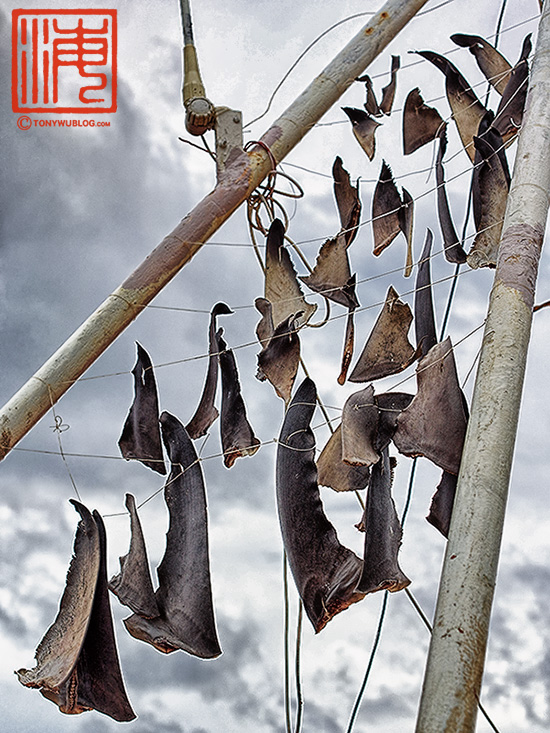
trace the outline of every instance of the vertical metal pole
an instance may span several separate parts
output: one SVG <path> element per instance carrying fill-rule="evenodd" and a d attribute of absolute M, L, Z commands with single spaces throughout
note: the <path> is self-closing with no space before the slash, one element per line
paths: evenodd
<path fill-rule="evenodd" d="M 538 39 L 532 64 L 531 79 L 504 224 L 493 288 L 491 294 L 481 354 L 440 587 L 416 730 L 420 733 L 472 733 L 475 727 L 505 511 L 530 334 L 534 293 L 550 196 L 550 3 L 546 1 L 540 22 Z"/>

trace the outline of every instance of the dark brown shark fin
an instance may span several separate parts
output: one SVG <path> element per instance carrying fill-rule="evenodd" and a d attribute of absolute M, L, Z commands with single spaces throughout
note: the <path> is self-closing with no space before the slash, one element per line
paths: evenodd
<path fill-rule="evenodd" d="M 131 721 L 136 718 L 127 696 L 121 670 L 114 632 L 107 579 L 106 536 L 103 520 L 98 512 L 94 510 L 93 515 L 97 525 L 100 543 L 100 562 L 94 600 L 84 642 L 75 668 L 70 677 L 65 683 L 63 692 L 67 701 L 73 709 L 65 712 L 76 713 L 93 709 L 121 722 Z"/>
<path fill-rule="evenodd" d="M 417 53 L 435 65 L 446 77 L 446 93 L 458 131 L 464 147 L 473 163 L 475 153 L 473 143 L 473 138 L 477 133 L 480 122 L 487 110 L 474 93 L 471 86 L 455 66 L 445 57 L 432 51 L 418 51 Z"/>
<path fill-rule="evenodd" d="M 408 456 L 424 456 L 445 470 L 456 475 L 459 470 L 467 422 L 463 396 L 458 380 L 451 342 L 449 338 L 435 345 L 417 364 L 417 376 L 418 392 L 408 407 L 399 415 L 396 433 L 393 438 L 394 443 L 400 452 Z"/>
<path fill-rule="evenodd" d="M 462 247 L 452 220 L 446 189 L 445 177 L 443 163 L 443 158 L 445 154 L 447 144 L 446 125 L 443 126 L 439 134 L 439 145 L 436 162 L 437 205 L 439 222 L 444 244 L 444 252 L 446 260 L 455 264 L 464 264 L 466 261 L 466 253 Z"/>
<path fill-rule="evenodd" d="M 458 477 L 446 471 L 443 471 L 440 482 L 432 498 L 428 516 L 426 517 L 427 521 L 435 527 L 444 537 L 448 538 L 449 529 Z"/>
<path fill-rule="evenodd" d="M 326 443 L 317 461 L 318 481 L 320 485 L 329 487 L 336 491 L 357 491 L 365 488 L 368 482 L 370 474 L 370 466 L 352 466 L 342 461 L 342 448 L 341 425 L 339 425 Z"/>
<path fill-rule="evenodd" d="M 391 68 L 391 79 L 389 84 L 382 89 L 382 98 L 380 104 L 380 111 L 386 115 L 390 115 L 392 110 L 396 90 L 397 72 L 400 67 L 400 57 L 398 56 L 392 55 Z"/>
<path fill-rule="evenodd" d="M 315 409 L 317 396 L 315 385 L 310 379 L 305 379 L 297 390 L 285 416 L 279 438 L 277 453 L 276 474 L 277 503 L 284 546 L 290 567 L 307 615 L 317 633 L 338 613 L 363 598 L 364 594 L 354 591 L 361 571 L 361 561 L 352 551 L 340 544 L 335 529 L 324 513 L 320 497 L 314 460 L 315 442 L 310 423 Z"/>
<path fill-rule="evenodd" d="M 56 695 L 75 667 L 84 641 L 93 604 L 100 563 L 100 540 L 97 525 L 92 515 L 84 505 L 73 500 L 71 502 L 81 517 L 76 530 L 72 557 L 67 574 L 66 583 L 56 618 L 45 634 L 35 652 L 36 666 L 32 669 L 18 669 L 17 675 L 20 682 L 25 686 L 44 689 Z"/>
<path fill-rule="evenodd" d="M 375 401 L 373 385 L 370 385 L 364 389 L 351 395 L 345 402 L 342 412 L 341 434 L 342 438 L 342 458 L 346 463 L 356 466 L 369 466 L 377 462 L 380 457 L 374 446 L 378 428 L 379 411 Z"/>
<path fill-rule="evenodd" d="M 73 556 L 67 576 L 67 580 L 57 617 L 38 646 L 36 654 L 37 666 L 31 670 L 19 670 L 17 674 L 21 683 L 30 687 L 38 687 L 43 696 L 55 703 L 64 714 L 77 714 L 94 709 L 118 721 L 130 721 L 136 717 L 128 700 L 123 682 L 115 639 L 107 585 L 105 528 L 101 516 L 95 511 L 91 514 L 86 507 L 75 500 L 70 500 L 81 517 L 76 533 Z"/>
<path fill-rule="evenodd" d="M 360 221 L 361 208 L 361 202 L 359 196 L 359 183 L 354 187 L 351 183 L 349 174 L 343 166 L 342 160 L 338 155 L 334 162 L 332 170 L 334 193 L 337 205 L 342 230 L 344 230 L 346 244 L 349 246 L 355 238 L 358 230 L 357 227 Z"/>
<path fill-rule="evenodd" d="M 349 107 L 343 107 L 342 109 L 351 121 L 353 134 L 371 162 L 375 154 L 375 135 L 376 129 L 381 125 L 374 118 L 362 110 Z"/>
<path fill-rule="evenodd" d="M 527 93 L 529 74 L 528 57 L 531 51 L 531 34 L 525 36 L 519 60 L 512 70 L 509 80 L 504 90 L 498 107 L 493 125 L 506 143 L 518 132 L 523 120 L 523 112 Z"/>
<path fill-rule="evenodd" d="M 510 184 L 510 176 L 501 137 L 491 126 L 484 135 L 475 136 L 476 162 L 472 180 L 472 191 L 474 218 L 477 233 L 467 257 L 468 264 L 473 268 L 484 267 L 495 268 Z"/>
<path fill-rule="evenodd" d="M 440 130 L 445 123 L 437 110 L 426 105 L 420 93 L 419 87 L 410 91 L 405 102 L 403 117 L 403 151 L 405 155 L 409 155 L 424 145 L 430 142 L 436 138 Z"/>
<path fill-rule="evenodd" d="M 382 458 L 371 468 L 371 476 L 368 487 L 363 522 L 365 537 L 364 559 L 362 573 L 357 586 L 358 592 L 371 593 L 381 590 L 398 591 L 409 585 L 410 581 L 401 569 L 397 559 L 402 537 L 402 529 L 396 511 L 391 491 L 393 479 L 393 469 L 387 446 L 382 453 Z"/>
<path fill-rule="evenodd" d="M 379 178 L 374 191 L 372 202 L 372 221 L 374 244 L 373 254 L 379 256 L 383 250 L 390 245 L 393 240 L 401 231 L 401 224 L 399 215 L 402 205 L 402 201 L 396 186 L 391 169 L 386 162 L 382 161 Z"/>
<path fill-rule="evenodd" d="M 460 33 L 451 35 L 451 40 L 459 46 L 468 48 L 470 52 L 475 58 L 480 69 L 493 88 L 501 95 L 502 95 L 509 80 L 512 67 L 497 49 L 480 36 L 475 35 L 461 34 Z"/>
<path fill-rule="evenodd" d="M 144 537 L 136 506 L 135 499 L 132 494 L 126 494 L 126 506 L 130 514 L 131 530 L 131 538 L 129 551 L 126 556 L 120 557 L 120 573 L 112 577 L 109 583 L 109 588 L 118 598 L 121 603 L 130 608 L 133 612 L 148 618 L 160 615 L 153 588 Z"/>
<path fill-rule="evenodd" d="M 300 279 L 312 290 L 321 294 L 328 299 L 350 309 L 359 306 L 355 294 L 353 285 L 350 281 L 352 277 L 345 235 L 341 232 L 335 238 L 327 240 L 322 246 L 318 254 L 313 272 L 307 276 L 301 276 Z"/>
<path fill-rule="evenodd" d="M 208 430 L 220 414 L 214 404 L 216 394 L 218 377 L 218 350 L 216 336 L 218 315 L 226 315 L 234 313 L 225 303 L 216 303 L 211 312 L 209 326 L 209 346 L 208 367 L 202 394 L 197 408 L 194 415 L 186 426 L 186 430 L 192 439 L 196 439 L 205 435 Z"/>
<path fill-rule="evenodd" d="M 166 550 L 158 569 L 159 587 L 156 593 L 156 600 L 161 614 L 151 620 L 135 614 L 124 621 L 129 633 L 135 637 L 150 644 L 163 653 L 169 653 L 180 649 L 200 658 L 214 658 L 221 654 L 215 623 L 210 574 L 208 527 L 205 486 L 201 466 L 192 442 L 179 420 L 167 412 L 161 414 L 161 423 L 163 438 L 171 463 L 171 472 L 166 482 L 164 491 L 170 519 L 166 540 Z"/>
<path fill-rule="evenodd" d="M 269 230 L 266 242 L 265 273 L 265 284 L 264 297 L 271 303 L 273 324 L 275 328 L 290 315 L 302 311 L 301 326 L 309 320 L 317 309 L 317 305 L 306 302 L 297 278 L 297 274 L 287 249 L 284 245 L 285 229 L 281 220 L 276 218 L 272 223 Z"/>
<path fill-rule="evenodd" d="M 227 468 L 231 468 L 238 457 L 255 454 L 260 446 L 260 441 L 256 436 L 248 420 L 244 401 L 242 395 L 236 361 L 232 350 L 228 348 L 220 333 L 218 337 L 220 366 L 222 379 L 222 395 L 220 429 L 224 463 Z"/>
<path fill-rule="evenodd" d="M 297 332 L 300 313 L 295 315 L 291 314 L 287 319 L 277 326 L 269 342 L 258 355 L 258 370 L 256 376 L 262 381 L 266 379 L 272 384 L 278 396 L 285 401 L 285 406 L 290 400 L 292 389 L 296 376 L 300 360 L 300 344 L 298 332 Z"/>
<path fill-rule="evenodd" d="M 132 371 L 134 378 L 134 400 L 131 406 L 118 443 L 121 453 L 126 460 L 138 460 L 144 465 L 161 474 L 166 474 L 158 421 L 159 415 L 158 393 L 151 359 L 146 351 L 137 341 L 137 360 Z"/>
<path fill-rule="evenodd" d="M 394 288 L 390 286 L 383 307 L 349 378 L 350 382 L 367 382 L 397 373 L 403 370 L 413 362 L 418 356 L 407 335 L 413 319 L 410 307 L 400 299 Z"/>
<path fill-rule="evenodd" d="M 421 356 L 425 356 L 430 349 L 437 343 L 437 336 L 435 322 L 431 280 L 431 252 L 433 240 L 433 235 L 430 229 L 427 229 L 425 243 L 417 269 L 417 274 L 415 292 L 414 318 L 417 350 L 420 350 Z"/>

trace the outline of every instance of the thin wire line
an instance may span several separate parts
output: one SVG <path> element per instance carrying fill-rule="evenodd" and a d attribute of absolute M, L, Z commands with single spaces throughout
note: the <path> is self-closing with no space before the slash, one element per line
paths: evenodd
<path fill-rule="evenodd" d="M 289 625 L 289 598 L 288 575 L 288 567 L 286 550 L 283 550 L 283 585 L 284 607 L 284 701 L 286 729 L 287 733 L 292 733 L 291 722 L 290 697 L 290 655 L 289 646 L 290 642 L 289 637 L 290 632 Z"/>
<path fill-rule="evenodd" d="M 385 590 L 384 596 L 377 629 L 367 666 L 359 692 L 356 698 L 355 702 L 346 731 L 346 733 L 351 733 L 353 728 L 362 699 L 370 674 L 380 639 L 384 620 L 386 612 L 388 599 L 389 595 L 389 591 Z"/>
<path fill-rule="evenodd" d="M 326 29 L 311 42 L 301 53 L 287 71 L 277 85 L 269 98 L 268 103 L 264 111 L 260 115 L 244 125 L 243 127 L 246 128 L 263 118 L 269 112 L 272 103 L 277 93 L 291 73 L 312 47 L 316 45 L 323 37 L 336 28 L 345 23 L 353 19 L 367 15 L 374 15 L 376 12 L 361 12 L 347 17 L 337 22 Z"/>
<path fill-rule="evenodd" d="M 299 599 L 296 641 L 295 664 L 296 696 L 297 703 L 296 714 L 295 733 L 300 733 L 302 727 L 304 700 L 302 692 L 301 675 L 301 646 L 303 622 L 303 603 L 301 599 Z"/>
<path fill-rule="evenodd" d="M 64 380 L 64 384 L 68 383 L 72 384 L 79 382 L 89 381 L 126 375 L 131 373 L 131 369 L 122 371 L 113 372 L 97 375 L 82 377 L 72 380 Z M 196 361 L 207 358 L 213 354 L 205 353 L 153 365 L 153 369 L 159 369 L 165 367 Z M 355 310 L 355 313 L 359 313 L 379 307 L 383 305 L 385 301 L 379 301 L 365 306 L 361 306 Z M 249 341 L 231 347 L 232 351 L 259 345 L 257 341 Z M 455 275 L 449 275 L 433 281 L 432 285 L 437 285 L 452 279 Z M 335 321 L 343 318 L 347 318 L 348 313 L 343 313 L 330 316 L 329 321 Z M 411 295 L 428 286 L 419 289 L 413 288 L 403 292 L 400 297 Z M 359 285 L 382 277 L 377 275 L 357 281 Z M 470 269 L 461 271 L 460 275 L 475 272 L 475 270 Z M 397 268 L 391 272 L 401 271 L 404 268 Z M 490 226 L 497 226 L 497 223 Z M 294 332 L 299 332 L 299 328 Z M 223 352 L 215 352 L 218 354 Z"/>
<path fill-rule="evenodd" d="M 362 12 L 347 17 L 337 22 L 326 29 L 311 42 L 301 53 L 293 63 L 278 83 L 272 93 L 264 110 L 260 115 L 244 125 L 244 128 L 249 127 L 264 117 L 269 111 L 276 95 L 284 83 L 306 54 L 326 35 L 339 26 L 351 20 L 367 15 L 374 15 L 374 12 Z M 418 12 L 415 17 L 421 17 L 437 10 L 455 1 L 456 0 L 445 0 L 440 4 L 428 9 Z M 539 16 L 534 16 L 530 18 L 503 30 L 502 33 L 506 32 L 536 19 Z M 400 67 L 404 69 L 412 67 L 424 61 L 423 59 Z M 383 72 L 370 77 L 375 79 L 387 76 L 388 72 Z M 442 55 L 448 55 L 461 49 L 458 48 L 452 48 L 447 51 L 442 53 Z M 317 126 L 326 126 L 328 123 L 317 123 Z"/>

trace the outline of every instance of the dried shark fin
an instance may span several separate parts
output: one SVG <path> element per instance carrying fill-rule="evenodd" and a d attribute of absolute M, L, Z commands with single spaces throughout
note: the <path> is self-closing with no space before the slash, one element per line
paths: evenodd
<path fill-rule="evenodd" d="M 81 517 L 77 527 L 74 543 L 73 554 L 67 574 L 66 583 L 56 618 L 40 642 L 35 653 L 36 665 L 33 669 L 19 669 L 16 673 L 20 682 L 27 687 L 41 688 L 54 694 L 58 693 L 59 689 L 68 678 L 76 665 L 85 637 L 92 609 L 100 562 L 100 545 L 99 532 L 95 521 L 88 509 L 76 500 L 70 500 Z"/>
<path fill-rule="evenodd" d="M 466 261 L 466 253 L 461 245 L 452 220 L 446 190 L 445 177 L 443 163 L 443 158 L 445 154 L 447 145 L 446 126 L 445 124 L 439 133 L 439 147 L 436 162 L 437 205 L 439 222 L 444 242 L 444 253 L 447 261 L 456 264 L 464 264 Z"/>
<path fill-rule="evenodd" d="M 354 591 L 361 571 L 361 560 L 354 553 L 339 542 L 335 529 L 324 513 L 320 497 L 314 460 L 315 441 L 310 424 L 316 404 L 316 389 L 312 380 L 306 378 L 299 387 L 286 413 L 279 438 L 277 453 L 276 476 L 277 501 L 282 537 L 289 564 L 305 610 L 316 632 L 320 631 L 338 613 L 364 597 L 363 593 Z"/>
<path fill-rule="evenodd" d="M 352 466 L 342 461 L 342 448 L 341 425 L 339 425 L 326 443 L 317 461 L 318 483 L 331 488 L 335 491 L 356 491 L 365 488 L 370 476 L 370 466 Z"/>
<path fill-rule="evenodd" d="M 465 412 L 462 392 L 459 385 L 450 337 L 445 340 L 435 345 L 420 361 L 417 367 L 418 392 L 408 407 L 401 413 L 398 419 L 397 430 L 393 438 L 394 443 L 400 452 L 408 456 L 424 456 L 443 469 L 456 475 L 459 469 L 466 429 L 467 419 Z"/>
<path fill-rule="evenodd" d="M 430 142 L 436 138 L 441 127 L 445 124 L 439 112 L 434 108 L 430 107 L 425 104 L 420 92 L 419 88 L 415 88 L 408 95 L 405 102 L 403 117 L 403 150 L 405 155 L 409 155 L 424 145 Z"/>
<path fill-rule="evenodd" d="M 365 83 L 366 99 L 364 105 L 366 112 L 370 115 L 377 117 L 382 116 L 382 112 L 378 104 L 374 90 L 372 80 L 369 75 L 363 75 L 357 79 Z"/>
<path fill-rule="evenodd" d="M 408 586 L 411 582 L 399 567 L 398 554 L 402 537 L 402 528 L 398 518 L 391 492 L 393 473 L 392 460 L 386 447 L 382 454 L 382 458 L 371 468 L 371 476 L 367 490 L 366 504 L 363 521 L 365 532 L 365 546 L 362 572 L 356 590 L 366 594 L 381 590 L 398 591 Z"/>
<path fill-rule="evenodd" d="M 215 305 L 211 311 L 209 327 L 209 348 L 208 367 L 202 394 L 199 404 L 194 415 L 186 426 L 186 430 L 192 439 L 196 439 L 205 435 L 208 430 L 220 414 L 214 404 L 218 378 L 218 352 L 216 336 L 217 326 L 217 315 L 230 315 L 234 312 L 224 303 L 220 302 Z"/>
<path fill-rule="evenodd" d="M 494 129 L 499 133 L 505 142 L 509 141 L 518 131 L 522 123 L 524 107 L 528 88 L 529 67 L 527 59 L 531 51 L 531 34 L 527 34 L 524 40 L 519 60 L 512 70 L 509 81 L 502 95 L 493 124 Z"/>
<path fill-rule="evenodd" d="M 374 191 L 372 203 L 372 221 L 374 241 L 374 255 L 378 256 L 393 240 L 401 231 L 399 212 L 402 206 L 402 202 L 390 168 L 383 160 L 380 175 Z"/>
<path fill-rule="evenodd" d="M 292 389 L 296 376 L 300 360 L 300 342 L 297 330 L 301 312 L 290 316 L 277 326 L 269 342 L 258 355 L 258 370 L 256 376 L 260 381 L 268 380 L 273 386 L 278 396 L 285 401 L 286 406 L 290 400 Z"/>
<path fill-rule="evenodd" d="M 355 307 L 349 307 L 348 314 L 346 321 L 346 326 L 340 373 L 336 381 L 341 385 L 345 383 L 350 364 L 353 356 L 355 336 L 354 315 Z M 355 284 L 356 278 L 355 273 L 350 280 L 353 293 L 355 292 Z"/>
<path fill-rule="evenodd" d="M 374 443 L 378 428 L 379 411 L 375 401 L 373 385 L 370 385 L 364 389 L 351 395 L 345 402 L 342 413 L 341 431 L 342 443 L 342 461 L 354 466 L 370 466 L 378 461 L 380 457 L 374 447 Z"/>
<path fill-rule="evenodd" d="M 134 379 L 134 399 L 125 422 L 118 444 L 122 455 L 127 460 L 136 460 L 162 475 L 166 473 L 158 423 L 159 411 L 157 388 L 151 359 L 146 351 L 140 344 L 136 342 L 137 352 L 137 360 L 132 372 Z"/>
<path fill-rule="evenodd" d="M 380 124 L 371 116 L 362 110 L 349 107 L 341 107 L 351 121 L 353 134 L 371 162 L 375 154 L 375 131 Z"/>
<path fill-rule="evenodd" d="M 237 367 L 234 355 L 220 334 L 218 338 L 220 366 L 222 381 L 221 424 L 221 440 L 225 466 L 230 469 L 238 457 L 255 454 L 259 448 L 260 443 L 248 421 L 244 401 L 242 397 Z"/>
<path fill-rule="evenodd" d="M 51 695 L 42 690 L 44 695 L 59 705 L 62 700 L 67 709 L 59 708 L 64 712 L 75 714 L 94 709 L 120 722 L 130 721 L 136 718 L 127 696 L 122 676 L 114 632 L 108 588 L 106 558 L 106 536 L 103 521 L 99 512 L 93 511 L 93 517 L 97 526 L 100 545 L 100 561 L 94 599 L 89 622 L 84 641 L 77 663 L 71 674 L 57 694 Z"/>
<path fill-rule="evenodd" d="M 333 187 L 341 224 L 342 230 L 343 228 L 347 247 L 349 246 L 355 238 L 357 234 L 357 227 L 360 221 L 361 207 L 361 202 L 359 196 L 359 183 L 355 186 L 351 185 L 349 173 L 344 169 L 341 158 L 337 156 L 333 164 L 332 173 L 334 182 Z"/>
<path fill-rule="evenodd" d="M 256 298 L 254 304 L 256 308 L 260 313 L 262 317 L 256 327 L 256 335 L 262 347 L 265 347 L 273 335 L 274 331 L 274 327 L 272 313 L 272 305 L 266 298 Z"/>
<path fill-rule="evenodd" d="M 150 644 L 163 653 L 169 653 L 180 649 L 201 658 L 214 658 L 221 654 L 215 623 L 210 576 L 207 511 L 205 490 L 202 470 L 192 442 L 179 420 L 167 412 L 163 412 L 160 418 L 163 438 L 171 463 L 171 472 L 165 485 L 164 494 L 170 517 L 165 553 L 157 570 L 159 585 L 155 595 L 161 613 L 156 618 L 146 619 L 136 613 L 123 621 L 131 635 Z"/>
<path fill-rule="evenodd" d="M 510 183 L 510 176 L 506 159 L 503 166 L 502 158 L 496 151 L 503 148 L 502 137 L 491 127 L 484 136 L 474 137 L 476 153 L 476 164 L 472 181 L 472 191 L 474 218 L 477 233 L 467 257 L 468 264 L 473 268 L 484 267 L 496 267 L 496 262 Z"/>
<path fill-rule="evenodd" d="M 454 65 L 443 56 L 431 51 L 417 51 L 417 53 L 435 65 L 446 76 L 446 93 L 458 131 L 464 147 L 473 163 L 475 154 L 472 138 L 476 135 L 481 120 L 487 111 L 483 105 L 472 90 L 470 85 Z"/>
<path fill-rule="evenodd" d="M 374 449 L 380 454 L 388 446 L 394 435 L 397 428 L 397 421 L 401 412 L 408 407 L 413 398 L 412 394 L 397 392 L 389 392 L 375 395 L 374 399 L 379 411 L 378 428 L 374 442 Z"/>
<path fill-rule="evenodd" d="M 380 111 L 386 115 L 390 115 L 391 113 L 395 96 L 397 76 L 397 72 L 400 67 L 400 57 L 398 56 L 392 55 L 391 68 L 391 79 L 389 84 L 382 89 L 382 98 L 380 104 Z"/>
<path fill-rule="evenodd" d="M 290 315 L 300 310 L 303 314 L 301 324 L 307 323 L 316 310 L 318 305 L 307 303 L 305 299 L 297 279 L 297 275 L 284 242 L 285 229 L 281 220 L 275 218 L 270 227 L 266 242 L 265 279 L 265 297 L 272 305 L 272 312 L 273 324 L 275 328 Z"/>
<path fill-rule="evenodd" d="M 399 299 L 398 294 L 391 285 L 387 293 L 386 300 L 370 335 L 361 353 L 349 378 L 350 382 L 362 382 L 371 381 L 400 372 L 410 365 L 418 357 L 407 336 L 413 317 L 410 307 Z"/>
<path fill-rule="evenodd" d="M 450 39 L 459 46 L 468 48 L 470 52 L 475 58 L 480 69 L 488 81 L 501 96 L 510 78 L 511 66 L 498 50 L 482 37 L 475 35 L 461 34 L 459 33 L 451 35 Z"/>
<path fill-rule="evenodd" d="M 416 346 L 422 357 L 438 342 L 436 331 L 431 280 L 431 250 L 434 236 L 428 227 L 423 250 L 418 264 L 415 291 L 415 305 L 414 318 L 415 324 Z"/>
<path fill-rule="evenodd" d="M 40 643 L 36 653 L 37 667 L 32 670 L 18 670 L 17 675 L 24 686 L 39 687 L 43 696 L 55 703 L 64 714 L 77 714 L 94 709 L 118 721 L 130 721 L 136 717 L 126 695 L 117 652 L 107 586 L 105 530 L 101 516 L 95 510 L 93 515 L 79 502 L 70 500 L 82 517 L 77 529 L 73 556 L 68 573 L 66 586 L 56 619 Z"/>
<path fill-rule="evenodd" d="M 435 527 L 446 539 L 448 536 L 458 477 L 450 472 L 443 471 L 440 482 L 432 498 L 428 516 L 426 517 L 427 521 Z"/>
<path fill-rule="evenodd" d="M 353 289 L 348 286 L 351 276 L 351 270 L 347 250 L 348 246 L 344 234 L 340 233 L 335 238 L 327 240 L 322 246 L 317 257 L 313 272 L 307 276 L 299 277 L 310 289 L 323 295 L 330 300 L 348 308 L 356 308 L 359 304 L 355 296 Z"/>
<path fill-rule="evenodd" d="M 143 533 L 137 510 L 134 495 L 127 493 L 126 498 L 126 506 L 130 515 L 131 529 L 131 540 L 128 554 L 120 558 L 120 573 L 112 577 L 109 583 L 109 588 L 118 598 L 121 603 L 129 608 L 134 612 L 146 618 L 152 618 L 159 615 L 159 610 L 153 588 Z"/>
<path fill-rule="evenodd" d="M 407 250 L 404 277 L 408 277 L 412 274 L 413 262 L 412 246 L 413 234 L 414 206 L 414 200 L 407 190 L 403 187 L 402 194 L 403 205 L 398 212 L 399 223 L 401 231 L 405 237 L 407 245 Z"/>

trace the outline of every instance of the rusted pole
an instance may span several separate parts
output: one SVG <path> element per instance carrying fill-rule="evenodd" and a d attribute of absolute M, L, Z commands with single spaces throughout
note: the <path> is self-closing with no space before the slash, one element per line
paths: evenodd
<path fill-rule="evenodd" d="M 99 307 L 12 398 L 0 411 L 0 461 L 139 314 L 142 310 L 180 270 L 261 182 L 272 168 L 272 162 L 266 146 L 276 162 L 281 161 L 418 11 L 428 0 L 388 0 L 382 8 L 324 69 L 260 139 L 263 145 L 256 145 L 248 154 L 236 147 L 226 158 L 226 164 L 217 185 L 152 252 L 147 258 Z"/>
<path fill-rule="evenodd" d="M 539 27 L 539 34 L 532 65 L 530 87 L 520 136 L 487 318 L 469 422 L 440 587 L 416 730 L 417 733 L 473 733 L 475 727 L 500 547 L 532 319 L 534 292 L 550 197 L 550 3 L 546 1 Z"/>

